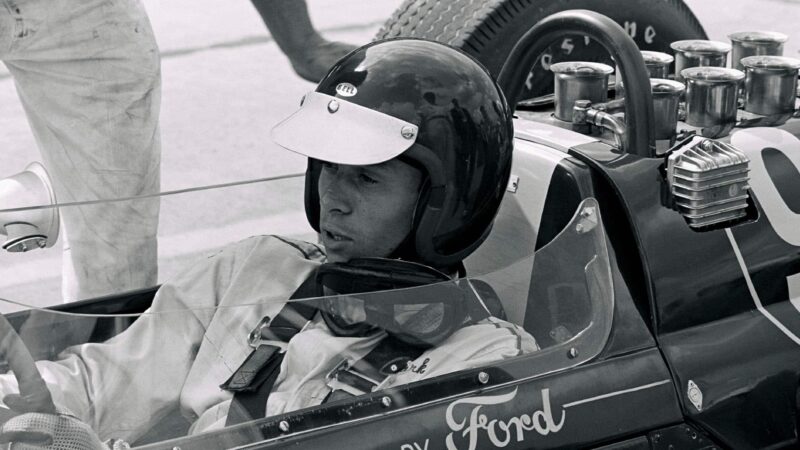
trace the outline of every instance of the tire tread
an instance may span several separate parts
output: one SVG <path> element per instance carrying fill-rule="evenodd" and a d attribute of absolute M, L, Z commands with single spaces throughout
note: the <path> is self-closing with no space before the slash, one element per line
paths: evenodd
<path fill-rule="evenodd" d="M 534 0 L 452 0 L 444 1 L 422 0 L 405 0 L 384 24 L 374 38 L 381 39 L 404 36 L 433 39 L 462 49 L 468 42 L 470 48 L 477 52 L 474 56 L 478 57 L 480 52 L 488 44 L 483 40 L 491 40 L 509 23 L 517 16 L 526 12 L 526 9 L 534 5 Z M 689 8 L 680 0 L 662 0 L 676 10 L 690 26 L 701 34 L 705 34 L 701 25 Z M 536 0 L 537 5 L 548 0 Z M 475 37 L 480 33 L 484 39 Z M 419 16 L 419 20 L 412 20 L 415 16 Z M 436 27 L 441 23 L 445 24 L 440 28 Z M 451 26 L 459 23 L 463 25 Z"/>
<path fill-rule="evenodd" d="M 586 0 L 405 0 L 379 30 L 375 38 L 411 37 L 431 39 L 462 49 L 483 63 L 492 73 L 497 74 L 516 40 L 537 20 L 552 12 L 578 7 L 586 7 Z M 654 12 L 648 12 L 660 25 L 669 26 L 670 36 L 682 36 L 679 38 L 705 38 L 706 34 L 698 20 L 682 0 L 651 0 Z M 615 0 L 594 0 L 598 10 L 616 11 Z M 598 53 L 582 54 L 586 61 L 605 61 L 608 57 Z M 640 8 L 639 11 L 647 11 L 647 0 L 632 0 L 631 4 Z M 659 12 L 669 12 L 667 20 L 658 16 Z M 655 49 L 659 49 L 665 45 L 661 43 Z M 677 27 L 673 27 L 673 21 L 677 21 Z"/>

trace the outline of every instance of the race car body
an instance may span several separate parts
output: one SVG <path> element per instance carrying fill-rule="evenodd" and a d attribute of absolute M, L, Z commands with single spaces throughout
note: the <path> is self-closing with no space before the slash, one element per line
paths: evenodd
<path fill-rule="evenodd" d="M 521 98 L 530 69 L 543 48 L 560 32 L 583 33 L 607 48 L 618 65 L 625 95 L 614 103 L 571 98 L 568 117 L 557 118 L 560 96 L 522 100 L 516 112 L 513 168 L 505 196 L 489 237 L 465 262 L 467 276 L 459 282 L 481 299 L 496 298 L 496 328 L 522 329 L 535 340 L 537 350 L 499 355 L 471 365 L 466 357 L 451 370 L 437 369 L 462 356 L 456 349 L 415 357 L 367 390 L 347 357 L 330 361 L 331 367 L 319 368 L 324 389 L 343 389 L 352 395 L 281 410 L 279 414 L 235 424 L 201 425 L 204 415 L 220 412 L 231 396 L 220 387 L 259 343 L 264 317 L 274 317 L 288 298 L 290 280 L 244 288 L 233 279 L 240 273 L 234 255 L 253 255 L 264 240 L 302 254 L 291 267 L 300 271 L 323 258 L 310 229 L 294 225 L 303 218 L 301 174 L 214 187 L 223 199 L 244 188 L 264 193 L 295 222 L 283 227 L 272 216 L 253 225 L 278 227 L 262 231 L 294 238 L 253 238 L 242 245 L 241 233 L 202 248 L 204 255 L 221 253 L 196 265 L 180 260 L 169 272 L 188 272 L 177 282 L 109 297 L 6 315 L 38 363 L 56 404 L 69 403 L 105 438 L 128 432 L 134 445 L 152 449 L 392 448 L 402 450 L 568 448 L 790 448 L 798 446 L 800 374 L 800 123 L 795 71 L 790 113 L 756 114 L 736 102 L 734 117 L 717 128 L 701 125 L 685 110 L 698 89 L 682 98 L 679 119 L 666 137 L 657 140 L 653 93 L 643 58 L 624 30 L 608 18 L 588 11 L 570 11 L 543 19 L 520 39 L 497 76 L 510 99 Z M 149 367 L 141 361 L 160 348 L 173 348 L 204 364 L 200 370 L 173 368 L 168 357 Z M 206 297 L 178 296 L 176 286 L 195 287 L 216 276 L 235 288 Z M 422 298 L 431 294 L 424 288 L 367 293 L 375 303 Z M 207 207 L 208 198 L 187 191 L 163 193 L 162 209 L 174 204 Z M 2 214 L 52 209 L 51 205 L 5 208 Z M 125 329 L 142 332 L 149 339 L 138 347 Z M 73 373 L 82 383 L 79 395 L 67 386 Z M 131 417 L 154 419 L 145 427 L 127 422 Z M 327 345 L 328 339 L 308 343 L 308 350 Z M 735 84 L 732 93 L 746 92 L 749 85 Z M 202 337 L 192 340 L 182 333 L 183 327 Z M 16 386 L 8 374 L 0 387 Z M 88 341 L 96 346 L 65 348 Z M 174 393 L 156 394 L 174 385 Z M 281 198 L 299 199 L 288 206 Z M 183 356 L 172 359 L 190 365 Z"/>

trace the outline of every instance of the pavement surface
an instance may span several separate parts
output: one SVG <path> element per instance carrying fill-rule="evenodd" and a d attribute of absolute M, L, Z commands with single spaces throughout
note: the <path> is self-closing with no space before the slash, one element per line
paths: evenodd
<path fill-rule="evenodd" d="M 162 53 L 163 88 L 161 118 L 162 146 L 162 191 L 166 191 L 302 172 L 306 161 L 270 143 L 269 128 L 296 108 L 302 95 L 314 86 L 296 76 L 248 1 L 174 0 L 144 0 Z M 302 210 L 302 179 L 296 178 L 268 184 L 258 184 L 165 197 L 162 201 L 159 239 L 160 279 L 168 279 L 191 261 L 226 244 L 254 234 L 274 233 L 314 239 Z M 727 34 L 745 29 L 773 30 L 791 35 L 783 54 L 800 58 L 800 0 L 743 0 L 715 1 L 687 0 L 712 39 L 727 41 Z M 60 303 L 60 243 L 53 248 L 21 254 L 0 253 L 0 298 L 38 306 Z M 308 0 L 313 22 L 329 39 L 360 43 L 367 43 L 401 0 Z M 0 178 L 19 172 L 31 161 L 41 160 L 8 72 L 0 68 Z M 0 312 L 15 310 L 20 306 L 0 305 Z"/>

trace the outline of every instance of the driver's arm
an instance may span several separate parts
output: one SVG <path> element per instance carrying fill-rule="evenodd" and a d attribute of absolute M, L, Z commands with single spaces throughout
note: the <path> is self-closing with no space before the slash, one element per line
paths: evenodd
<path fill-rule="evenodd" d="M 178 401 L 183 385 L 217 303 L 229 281 L 230 274 L 235 272 L 236 252 L 228 252 L 207 259 L 160 288 L 150 309 L 135 321 L 130 328 L 105 343 L 79 345 L 65 350 L 56 361 L 41 361 L 36 364 L 52 393 L 56 406 L 67 410 L 85 422 L 103 438 L 118 438 L 133 441 L 163 416 Z M 0 396 L 17 391 L 16 380 L 9 374 L 0 376 Z"/>
<path fill-rule="evenodd" d="M 493 317 L 489 317 L 478 322 L 458 330 L 437 346 L 427 351 L 410 363 L 408 369 L 386 379 L 381 388 L 401 385 L 462 370 L 486 366 L 501 360 L 517 357 L 537 351 L 539 348 L 533 336 L 518 325 Z"/>
<path fill-rule="evenodd" d="M 218 407 L 231 399 L 232 393 L 218 388 L 252 352 L 247 340 L 248 334 L 263 316 L 277 313 L 291 294 L 323 257 L 318 247 L 271 236 L 259 236 L 240 241 L 219 254 L 202 261 L 173 281 L 164 284 L 159 290 L 151 308 L 127 330 L 103 344 L 86 344 L 67 349 L 56 362 L 39 362 L 39 368 L 52 393 L 56 406 L 66 409 L 92 427 L 102 439 L 117 438 L 133 442 L 176 405 L 195 417 L 212 415 L 219 411 Z M 0 396 L 17 391 L 16 383 L 9 374 L 0 377 Z"/>

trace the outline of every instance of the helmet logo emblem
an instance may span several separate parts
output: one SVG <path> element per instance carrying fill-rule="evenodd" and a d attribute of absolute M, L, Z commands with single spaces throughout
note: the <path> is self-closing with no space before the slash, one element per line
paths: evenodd
<path fill-rule="evenodd" d="M 336 92 L 340 95 L 344 97 L 350 97 L 355 96 L 357 92 L 357 88 L 353 85 L 349 83 L 343 82 L 345 83 L 339 83 L 336 88 Z"/>
<path fill-rule="evenodd" d="M 417 131 L 416 127 L 407 125 L 402 127 L 401 132 L 401 136 L 406 139 L 415 139 L 417 132 Z"/>

